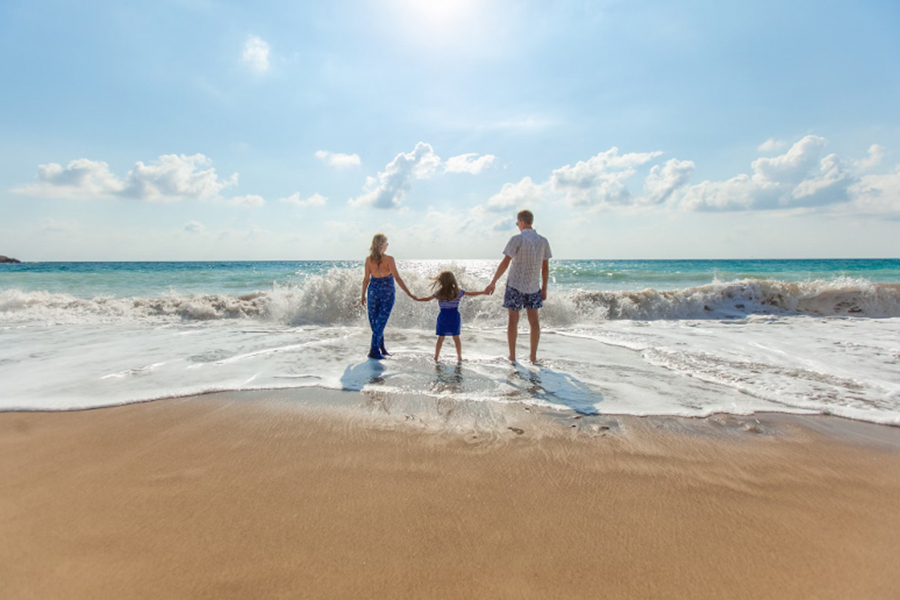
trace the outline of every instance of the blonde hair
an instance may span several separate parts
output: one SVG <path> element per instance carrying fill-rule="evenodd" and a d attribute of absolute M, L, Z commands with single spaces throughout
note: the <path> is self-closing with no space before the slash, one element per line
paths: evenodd
<path fill-rule="evenodd" d="M 456 300 L 459 295 L 459 287 L 454 275 L 451 271 L 447 270 L 442 272 L 436 277 L 433 278 L 432 290 L 436 299 L 442 301 L 449 301 Z"/>
<path fill-rule="evenodd" d="M 369 256 L 376 264 L 381 264 L 383 256 L 383 249 L 387 242 L 387 236 L 381 233 L 378 233 L 373 237 Z"/>

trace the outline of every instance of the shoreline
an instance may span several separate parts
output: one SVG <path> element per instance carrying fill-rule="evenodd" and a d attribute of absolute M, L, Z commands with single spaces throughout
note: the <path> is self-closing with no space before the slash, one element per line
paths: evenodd
<path fill-rule="evenodd" d="M 514 401 L 471 400 L 412 393 L 346 390 L 310 386 L 297 388 L 266 388 L 235 390 L 220 390 L 140 400 L 116 404 L 61 409 L 25 408 L 0 409 L 0 419 L 5 415 L 60 414 L 102 411 L 149 404 L 196 400 L 265 402 L 291 409 L 332 411 L 339 418 L 370 419 L 373 426 L 386 426 L 392 419 L 379 419 L 370 409 L 372 405 L 391 398 L 394 406 L 389 410 L 381 410 L 383 418 L 397 412 L 428 412 L 432 405 L 448 403 L 459 406 L 482 406 L 495 408 L 505 415 L 513 415 L 523 410 L 551 421 L 580 420 L 587 422 L 621 421 L 674 423 L 686 433 L 701 434 L 712 423 L 718 423 L 724 431 L 737 426 L 749 427 L 752 433 L 761 433 L 753 428 L 753 424 L 763 421 L 770 427 L 790 424 L 805 429 L 813 430 L 842 442 L 871 443 L 884 448 L 900 450 L 900 424 L 881 423 L 839 415 L 809 412 L 763 410 L 745 414 L 715 412 L 705 415 L 690 416 L 669 414 L 635 414 L 608 412 L 591 415 L 578 413 L 570 409 L 555 409 Z M 472 422 L 472 426 L 479 427 L 483 425 Z"/>
<path fill-rule="evenodd" d="M 305 388 L 300 390 L 219 393 L 78 411 L 0 413 L 0 578 L 9 597 L 156 598 L 334 597 L 509 598 L 894 598 L 900 591 L 894 560 L 900 550 L 900 428 L 825 416 L 769 413 L 743 417 L 716 415 L 704 418 L 552 415 L 523 405 L 502 406 Z"/>

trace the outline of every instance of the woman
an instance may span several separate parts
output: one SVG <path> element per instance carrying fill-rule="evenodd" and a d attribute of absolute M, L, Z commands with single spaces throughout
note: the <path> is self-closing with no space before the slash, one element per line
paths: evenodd
<path fill-rule="evenodd" d="M 381 360 L 390 354 L 385 350 L 384 339 L 384 330 L 391 313 L 395 298 L 394 279 L 406 294 L 413 298 L 398 272 L 394 258 L 385 254 L 388 244 L 387 236 L 379 233 L 373 237 L 370 253 L 365 262 L 365 272 L 362 288 L 361 305 L 366 306 L 368 299 L 368 315 L 372 332 L 371 345 L 368 357 L 374 359 Z"/>

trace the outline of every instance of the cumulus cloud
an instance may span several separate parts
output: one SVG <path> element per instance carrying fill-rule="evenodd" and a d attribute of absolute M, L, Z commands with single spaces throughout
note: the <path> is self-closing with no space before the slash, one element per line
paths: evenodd
<path fill-rule="evenodd" d="M 496 157 L 490 154 L 480 156 L 476 153 L 468 153 L 450 158 L 445 162 L 445 172 L 478 174 L 485 169 L 492 165 Z"/>
<path fill-rule="evenodd" d="M 695 169 L 694 161 L 683 161 L 672 158 L 664 166 L 654 165 L 645 181 L 643 202 L 649 204 L 662 204 L 672 196 L 674 192 L 685 185 Z"/>
<path fill-rule="evenodd" d="M 257 195 L 245 195 L 243 196 L 238 196 L 232 197 L 229 201 L 229 205 L 247 208 L 257 208 L 263 206 L 265 203 L 264 197 Z"/>
<path fill-rule="evenodd" d="M 550 180 L 550 186 L 554 191 L 562 194 L 565 202 L 572 206 L 598 206 L 630 204 L 632 197 L 631 193 L 625 182 L 635 175 L 637 167 L 645 164 L 661 154 L 657 152 L 618 154 L 618 148 L 614 147 L 606 152 L 602 152 L 586 161 L 580 161 L 573 167 L 568 165 L 553 171 Z"/>
<path fill-rule="evenodd" d="M 818 163 L 820 155 L 827 143 L 823 137 L 808 135 L 796 143 L 784 154 L 770 158 L 759 158 L 751 164 L 754 171 L 754 178 L 758 181 L 776 183 L 797 184 L 805 179 Z"/>
<path fill-rule="evenodd" d="M 39 165 L 36 183 L 14 188 L 10 191 L 20 194 L 58 198 L 107 198 L 121 193 L 126 185 L 111 173 L 106 162 L 83 159 L 72 160 L 64 169 L 60 164 L 54 163 Z"/>
<path fill-rule="evenodd" d="M 774 138 L 770 138 L 758 146 L 758 151 L 767 153 L 771 152 L 778 151 L 788 146 L 787 142 L 780 140 L 775 140 Z"/>
<path fill-rule="evenodd" d="M 263 73 L 269 70 L 270 66 L 269 58 L 270 48 L 266 42 L 257 36 L 250 35 L 246 41 L 243 49 L 242 58 L 243 62 L 252 70 L 258 73 Z"/>
<path fill-rule="evenodd" d="M 742 174 L 722 182 L 705 181 L 687 189 L 681 201 L 682 208 L 689 210 L 734 210 L 812 207 L 850 201 L 848 190 L 855 180 L 851 172 L 834 153 L 821 158 L 827 140 L 817 136 L 809 135 L 797 142 L 784 154 L 770 158 L 759 158 L 751 164 L 753 175 Z"/>
<path fill-rule="evenodd" d="M 544 186 L 535 184 L 530 177 L 526 177 L 517 183 L 508 183 L 504 184 L 500 192 L 491 197 L 485 206 L 485 209 L 493 212 L 515 209 L 519 209 L 538 204 L 543 199 L 544 191 Z"/>
<path fill-rule="evenodd" d="M 170 202 L 185 199 L 205 200 L 217 198 L 223 189 L 237 183 L 237 173 L 226 179 L 220 179 L 214 168 L 208 167 L 212 162 L 202 154 L 189 155 L 163 155 L 154 163 L 149 165 L 139 161 L 122 180 L 110 172 L 108 164 L 104 162 L 81 159 L 71 161 L 65 168 L 55 163 L 39 165 L 36 183 L 12 188 L 12 192 L 27 195 L 58 198 L 91 199 L 125 198 L 153 202 Z"/>
<path fill-rule="evenodd" d="M 854 208 L 863 213 L 875 214 L 888 213 L 900 213 L 900 165 L 897 165 L 892 172 L 885 174 L 870 174 L 862 176 L 851 188 L 851 193 L 854 198 Z"/>
<path fill-rule="evenodd" d="M 368 177 L 364 193 L 348 202 L 352 206 L 372 206 L 378 208 L 397 208 L 402 204 L 402 200 L 411 188 L 412 181 L 419 179 L 425 179 L 433 175 L 441 163 L 441 159 L 435 154 L 433 148 L 427 143 L 419 142 L 412 152 L 398 154 L 376 177 Z"/>
<path fill-rule="evenodd" d="M 139 161 L 125 179 L 125 188 L 120 195 L 152 202 L 167 202 L 187 198 L 204 200 L 217 197 L 224 188 L 237 183 L 237 174 L 233 174 L 228 180 L 220 180 L 214 168 L 202 169 L 211 164 L 210 160 L 201 153 L 190 156 L 182 155 L 162 155 L 155 164 L 146 165 Z"/>
<path fill-rule="evenodd" d="M 864 159 L 855 161 L 856 168 L 861 172 L 869 171 L 881 165 L 883 161 L 885 150 L 881 145 L 873 144 L 868 151 L 868 156 Z"/>
<path fill-rule="evenodd" d="M 516 228 L 516 219 L 511 216 L 503 217 L 495 221 L 489 226 L 489 230 L 493 232 L 498 232 L 511 231 Z"/>
<path fill-rule="evenodd" d="M 355 154 L 347 155 L 349 154 L 336 153 L 320 150 L 315 153 L 316 157 L 332 167 L 341 168 L 357 166 L 360 166 L 361 162 L 359 155 Z"/>
<path fill-rule="evenodd" d="M 278 201 L 297 206 L 305 206 L 309 207 L 314 206 L 323 206 L 327 203 L 327 198 L 317 193 L 315 193 L 308 198 L 302 200 L 299 193 L 295 193 L 285 198 L 282 198 Z"/>

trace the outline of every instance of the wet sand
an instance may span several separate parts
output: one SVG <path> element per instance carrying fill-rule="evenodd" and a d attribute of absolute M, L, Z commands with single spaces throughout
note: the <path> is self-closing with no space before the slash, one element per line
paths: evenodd
<path fill-rule="evenodd" d="M 324 409 L 339 396 L 359 403 L 360 394 L 297 391 L 262 394 L 223 394 L 67 413 L 1 413 L 0 423 L 0 598 L 130 599 L 135 598 L 689 598 L 693 599 L 900 598 L 900 429 L 821 418 L 770 415 L 703 419 L 544 416 L 519 405 L 489 419 L 490 427 L 454 418 L 466 407 L 443 405 L 437 421 L 424 421 L 382 398 L 367 398 L 358 411 Z"/>

